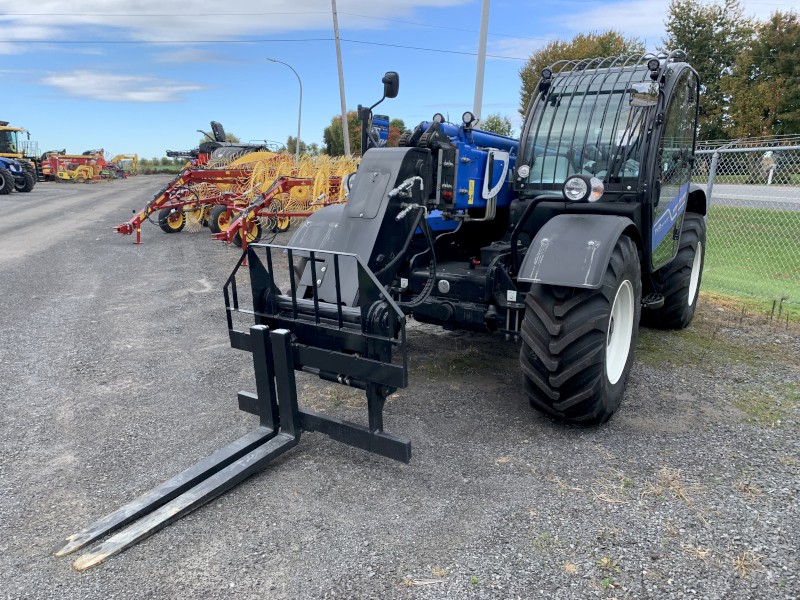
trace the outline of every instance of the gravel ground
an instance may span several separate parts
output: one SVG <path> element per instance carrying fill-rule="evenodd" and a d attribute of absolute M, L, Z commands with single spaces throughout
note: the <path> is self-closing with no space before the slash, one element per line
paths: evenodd
<path fill-rule="evenodd" d="M 521 391 L 514 344 L 492 336 L 446 332 L 412 323 L 409 327 L 411 386 L 393 396 L 386 409 L 386 430 L 412 438 L 414 459 L 406 466 L 347 447 L 318 434 L 306 434 L 297 448 L 229 493 L 99 567 L 80 574 L 49 553 L 60 540 L 253 428 L 256 418 L 236 410 L 236 391 L 254 389 L 250 355 L 229 349 L 221 289 L 238 256 L 237 250 L 208 240 L 207 232 L 167 235 L 146 223 L 143 246 L 110 231 L 167 180 L 163 177 L 142 177 L 93 185 L 38 184 L 32 193 L 0 196 L 0 290 L 2 297 L 0 487 L 0 597 L 15 598 L 758 598 L 799 598 L 800 348 L 798 331 L 703 300 L 695 324 L 683 333 L 643 332 L 622 409 L 607 425 L 591 430 L 560 425 L 531 411 Z M 300 378 L 301 402 L 346 418 L 362 420 L 364 401 L 359 393 Z"/>

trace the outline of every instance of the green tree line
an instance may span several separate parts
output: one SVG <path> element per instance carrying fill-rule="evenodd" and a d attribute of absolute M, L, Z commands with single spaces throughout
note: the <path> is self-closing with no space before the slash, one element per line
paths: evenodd
<path fill-rule="evenodd" d="M 666 35 L 659 50 L 681 49 L 687 52 L 687 61 L 697 70 L 701 84 L 699 138 L 704 140 L 764 136 L 800 133 L 800 22 L 795 11 L 775 11 L 769 20 L 761 22 L 745 18 L 740 0 L 726 0 L 719 4 L 704 3 L 698 0 L 671 0 L 665 25 Z M 600 33 L 581 34 L 569 41 L 553 40 L 541 49 L 533 53 L 521 70 L 520 112 L 523 116 L 527 105 L 537 88 L 542 69 L 559 60 L 575 60 L 600 56 L 615 56 L 645 52 L 644 44 L 636 38 L 627 38 L 614 30 Z"/>

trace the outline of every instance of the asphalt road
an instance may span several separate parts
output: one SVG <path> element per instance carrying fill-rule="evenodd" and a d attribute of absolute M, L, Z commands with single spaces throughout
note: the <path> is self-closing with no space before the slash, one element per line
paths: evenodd
<path fill-rule="evenodd" d="M 775 210 L 785 210 L 796 211 L 800 210 L 800 188 L 793 186 L 785 186 L 773 185 L 769 186 L 722 184 L 715 183 L 712 189 L 712 203 L 727 206 L 735 206 Z M 706 182 L 700 184 L 705 186 Z"/>
<path fill-rule="evenodd" d="M 95 569 L 77 574 L 68 558 L 55 559 L 49 552 L 65 537 L 254 428 L 256 418 L 236 410 L 236 391 L 254 389 L 250 355 L 229 348 L 221 290 L 239 251 L 208 239 L 207 231 L 168 235 L 146 223 L 141 246 L 111 231 L 165 183 L 165 177 L 140 177 L 96 185 L 38 184 L 32 193 L 0 196 L 0 291 L 3 301 L 0 326 L 0 598 L 236 598 L 795 598 L 800 597 L 800 442 L 797 404 L 789 401 L 800 377 L 800 344 L 795 330 L 764 323 L 703 301 L 696 322 L 686 333 L 643 334 L 623 406 L 605 427 L 583 429 L 557 424 L 531 410 L 521 389 L 516 345 L 488 335 L 462 334 L 409 324 L 411 386 L 393 396 L 386 409 L 386 430 L 412 438 L 413 460 L 406 466 L 334 442 L 319 434 L 304 435 L 298 448 L 227 494 Z M 301 403 L 348 419 L 364 421 L 362 393 L 300 377 Z M 741 403 L 770 394 L 787 401 L 768 404 L 766 417 Z"/>

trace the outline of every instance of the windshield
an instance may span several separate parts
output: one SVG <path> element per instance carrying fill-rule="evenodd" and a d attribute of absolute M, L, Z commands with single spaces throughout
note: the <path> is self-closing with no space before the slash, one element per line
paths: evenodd
<path fill-rule="evenodd" d="M 625 178 L 638 178 L 645 118 L 648 107 L 632 106 L 630 90 L 633 83 L 643 81 L 649 72 L 641 69 L 621 68 L 566 73 L 556 76 L 547 95 L 539 98 L 534 106 L 524 147 L 523 162 L 530 166 L 530 173 L 523 187 L 534 189 L 551 189 L 573 174 L 584 174 L 597 177 L 607 182 L 618 182 Z"/>
<path fill-rule="evenodd" d="M 0 153 L 18 153 L 18 131 L 0 130 Z"/>

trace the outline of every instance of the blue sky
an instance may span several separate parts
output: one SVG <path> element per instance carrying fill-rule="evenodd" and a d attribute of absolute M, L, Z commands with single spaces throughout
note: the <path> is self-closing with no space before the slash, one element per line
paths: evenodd
<path fill-rule="evenodd" d="M 322 144 L 323 129 L 341 109 L 330 0 L 125 0 L 36 1 L 0 0 L 0 84 L 4 90 L 0 118 L 28 129 L 42 151 L 65 147 L 71 154 L 102 147 L 112 154 L 137 152 L 140 157 L 161 157 L 167 149 L 192 149 L 213 119 L 244 140 L 266 139 L 283 143 L 297 129 L 298 83 L 290 68 L 264 60 L 269 57 L 291 64 L 303 82 L 301 140 Z M 388 69 L 400 73 L 400 95 L 386 101 L 375 111 L 403 119 L 409 127 L 439 111 L 455 121 L 473 105 L 481 0 L 337 0 L 347 107 L 374 103 L 382 93 L 381 77 Z M 520 82 L 518 73 L 526 58 L 549 40 L 613 28 L 642 40 L 653 50 L 662 42 L 668 0 L 591 1 L 587 0 L 491 0 L 482 115 L 497 113 L 508 115 L 519 130 L 518 101 Z M 775 10 L 798 9 L 797 0 L 743 1 L 746 14 L 764 19 Z"/>

